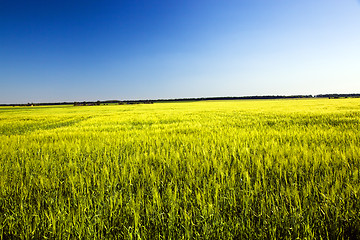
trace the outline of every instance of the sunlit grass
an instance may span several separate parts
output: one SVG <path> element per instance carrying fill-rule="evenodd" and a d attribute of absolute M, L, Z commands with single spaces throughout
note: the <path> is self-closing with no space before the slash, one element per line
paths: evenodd
<path fill-rule="evenodd" d="M 80 107 L 68 106 L 46 107 L 0 107 L 0 238 L 42 239 L 46 238 L 69 239 L 107 239 L 111 238 L 126 239 L 227 239 L 231 238 L 248 239 L 294 239 L 298 238 L 317 239 L 360 238 L 360 203 L 359 199 L 360 181 L 360 99 L 308 99 L 300 100 L 210 101 L 186 103 L 158 103 L 150 105 L 117 105 Z"/>

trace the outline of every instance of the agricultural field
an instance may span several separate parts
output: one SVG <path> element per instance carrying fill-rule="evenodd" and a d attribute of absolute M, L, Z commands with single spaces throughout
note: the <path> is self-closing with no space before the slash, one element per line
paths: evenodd
<path fill-rule="evenodd" d="M 0 239 L 354 239 L 360 239 L 360 99 L 321 99 L 210 101 L 146 104 L 140 105 L 5 107 L 0 107 Z"/>

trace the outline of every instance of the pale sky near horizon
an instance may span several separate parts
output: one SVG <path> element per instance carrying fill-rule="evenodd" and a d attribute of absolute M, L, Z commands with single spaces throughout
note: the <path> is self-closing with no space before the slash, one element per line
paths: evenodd
<path fill-rule="evenodd" d="M 334 93 L 360 93 L 360 0 L 227 0 L 190 0 L 124 1 L 106 0 L 50 1 L 0 0 L 0 103 L 50 102 L 142 99 L 230 96 L 317 94 Z"/>

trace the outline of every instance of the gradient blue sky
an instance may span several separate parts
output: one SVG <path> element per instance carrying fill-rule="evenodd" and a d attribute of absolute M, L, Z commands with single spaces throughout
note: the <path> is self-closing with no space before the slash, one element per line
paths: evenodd
<path fill-rule="evenodd" d="M 11 103 L 106 100 L 113 99 L 145 99 L 226 96 L 313 94 L 331 93 L 360 93 L 360 0 L 202 0 L 132 1 L 96 0 L 34 0 L 30 1 L 0 0 L 0 103 Z"/>

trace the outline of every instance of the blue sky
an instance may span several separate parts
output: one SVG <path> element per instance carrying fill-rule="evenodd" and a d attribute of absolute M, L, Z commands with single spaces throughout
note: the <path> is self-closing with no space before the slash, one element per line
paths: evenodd
<path fill-rule="evenodd" d="M 30 1 L 0 0 L 0 103 L 11 103 L 108 100 L 226 96 L 317 94 L 330 93 L 360 93 L 360 0 L 215 0 L 119 1 L 109 0 L 97 1 L 93 0 L 63 1 L 34 0 Z"/>

